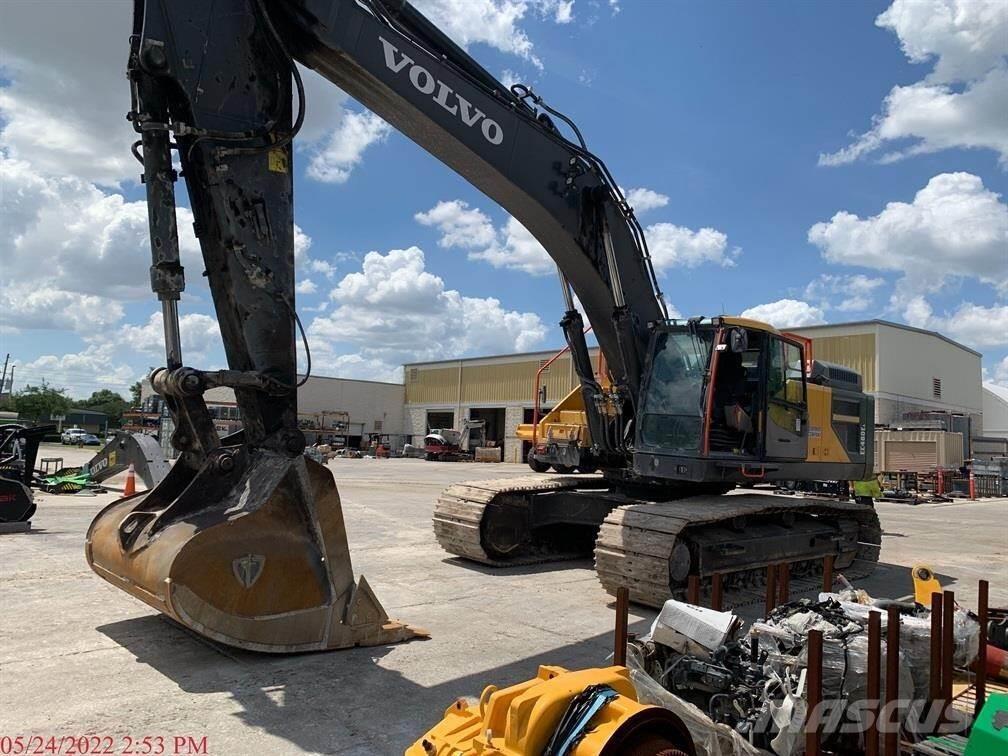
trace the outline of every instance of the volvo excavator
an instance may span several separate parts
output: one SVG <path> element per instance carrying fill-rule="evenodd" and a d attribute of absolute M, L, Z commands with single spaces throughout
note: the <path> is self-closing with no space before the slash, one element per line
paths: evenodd
<path fill-rule="evenodd" d="M 456 486 L 440 496 L 434 517 L 436 537 L 454 555 L 498 566 L 548 559 L 594 547 L 599 576 L 609 590 L 627 584 L 636 600 L 657 604 L 682 587 L 687 575 L 745 574 L 777 561 L 813 563 L 830 554 L 839 569 L 869 570 L 878 557 L 879 525 L 873 509 L 862 504 L 752 495 L 722 496 L 738 482 L 812 478 L 861 479 L 871 466 L 872 406 L 855 373 L 817 362 L 806 366 L 807 345 L 760 323 L 728 318 L 670 319 L 639 223 L 614 178 L 572 121 L 524 84 L 506 87 L 407 2 L 392 0 L 136 0 L 127 71 L 133 99 L 128 117 L 139 137 L 133 148 L 146 192 L 152 257 L 150 279 L 163 313 L 167 363 L 149 376 L 173 416 L 178 462 L 154 489 L 115 502 L 99 513 L 88 531 L 85 556 L 98 575 L 208 638 L 255 651 L 288 652 L 391 643 L 423 633 L 389 617 L 364 578 L 354 579 L 335 479 L 327 468 L 303 456 L 305 440 L 297 425 L 295 342 L 300 327 L 294 298 L 293 147 L 307 107 L 297 62 L 320 73 L 497 202 L 535 236 L 557 265 L 566 312 L 560 324 L 569 346 L 601 475 L 540 477 Z M 178 306 L 185 284 L 176 224 L 175 181 L 185 181 L 229 368 L 210 372 L 185 364 L 180 344 Z M 244 428 L 237 435 L 218 437 L 202 394 L 218 385 L 234 389 Z M 607 381 L 596 381 L 585 338 L 586 317 L 607 363 Z"/>

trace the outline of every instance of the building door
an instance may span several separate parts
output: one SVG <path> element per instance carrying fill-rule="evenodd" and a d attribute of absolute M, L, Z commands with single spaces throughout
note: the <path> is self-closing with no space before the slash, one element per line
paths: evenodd
<path fill-rule="evenodd" d="M 505 439 L 509 433 L 509 429 L 505 428 L 505 408 L 476 408 L 470 409 L 469 413 L 470 419 L 477 420 L 482 420 L 486 423 L 485 427 L 486 439 L 489 442 L 497 442 L 497 445 L 503 445 Z M 510 433 L 513 435 L 513 428 Z"/>
<path fill-rule="evenodd" d="M 433 429 L 452 429 L 455 427 L 454 422 L 454 412 L 450 411 L 428 411 L 426 424 L 428 433 Z"/>

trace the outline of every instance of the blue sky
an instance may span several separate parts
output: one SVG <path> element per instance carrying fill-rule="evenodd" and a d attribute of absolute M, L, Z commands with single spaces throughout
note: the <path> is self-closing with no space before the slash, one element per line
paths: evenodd
<path fill-rule="evenodd" d="M 684 315 L 749 312 L 782 326 L 880 317 L 943 331 L 983 352 L 987 380 L 1008 385 L 1008 4 L 971 1 L 821 3 L 608 2 L 549 0 L 429 0 L 420 6 L 492 73 L 532 85 L 552 106 L 570 115 L 625 189 L 651 190 L 638 212 L 662 258 L 662 285 L 671 304 Z M 335 91 L 310 80 L 307 133 L 296 156 L 296 219 L 311 245 L 299 255 L 299 309 L 309 331 L 318 373 L 393 380 L 402 361 L 559 346 L 560 288 L 532 242 L 507 225 L 508 215 L 447 168 Z M 156 301 L 146 288 L 147 255 L 137 164 L 122 149 L 133 137 L 119 115 L 129 107 L 123 69 L 129 4 L 101 3 L 94 34 L 110 40 L 101 55 L 77 42 L 84 19 L 65 20 L 50 42 L 67 46 L 54 62 L 41 45 L 23 42 L 44 17 L 28 3 L 14 6 L 7 33 L 0 31 L 0 166 L 4 166 L 0 221 L 14 230 L 0 245 L 5 270 L 0 337 L 26 379 L 45 378 L 80 395 L 105 385 L 120 389 L 161 360 Z M 183 346 L 198 367 L 223 364 L 208 297 L 191 263 Z M 99 93 L 97 102 L 74 93 L 83 87 Z"/>

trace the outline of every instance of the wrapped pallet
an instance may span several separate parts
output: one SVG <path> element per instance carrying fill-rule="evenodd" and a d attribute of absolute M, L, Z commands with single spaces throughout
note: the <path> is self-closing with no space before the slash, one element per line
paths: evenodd
<path fill-rule="evenodd" d="M 475 462 L 502 462 L 503 447 L 477 447 L 475 451 Z"/>
<path fill-rule="evenodd" d="M 875 434 L 876 472 L 906 472 L 927 473 L 939 468 L 948 470 L 963 466 L 963 441 L 961 433 L 936 430 L 877 430 Z"/>

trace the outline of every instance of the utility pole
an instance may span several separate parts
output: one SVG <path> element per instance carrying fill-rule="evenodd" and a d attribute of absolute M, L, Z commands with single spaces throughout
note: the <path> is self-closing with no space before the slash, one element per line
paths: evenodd
<path fill-rule="evenodd" d="M 8 364 L 10 355 L 7 352 L 5 359 L 3 369 L 2 376 L 0 376 L 0 397 L 4 392 L 6 384 L 6 377 Z"/>

